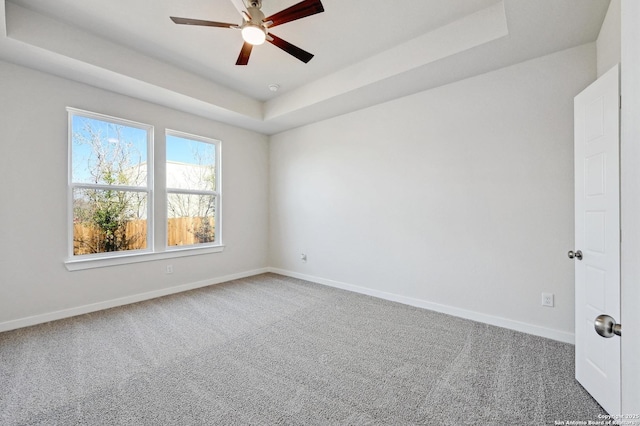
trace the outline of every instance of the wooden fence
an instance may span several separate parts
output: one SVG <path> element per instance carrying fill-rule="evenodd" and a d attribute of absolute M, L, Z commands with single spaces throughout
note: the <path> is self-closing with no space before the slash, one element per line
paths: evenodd
<path fill-rule="evenodd" d="M 172 246 L 189 245 L 213 241 L 215 228 L 214 219 L 210 217 L 181 217 L 168 219 L 168 226 L 167 230 L 168 238 L 168 246 Z M 81 223 L 74 223 L 74 255 L 79 255 L 100 252 L 93 247 L 99 246 L 98 242 L 105 237 L 97 228 Z M 147 240 L 147 220 L 132 220 L 127 222 L 124 230 L 127 237 L 130 241 L 126 247 L 120 249 L 125 250 L 146 249 Z"/>

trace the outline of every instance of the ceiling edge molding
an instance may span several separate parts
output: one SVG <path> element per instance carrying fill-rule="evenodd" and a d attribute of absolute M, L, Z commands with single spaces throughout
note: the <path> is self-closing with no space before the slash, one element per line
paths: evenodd
<path fill-rule="evenodd" d="M 153 98 L 156 103 L 171 106 L 176 97 L 182 98 L 180 104 L 188 108 L 187 99 L 192 99 L 196 110 L 202 110 L 202 104 L 208 104 L 209 115 L 221 114 L 226 117 L 236 115 L 260 123 L 263 118 L 263 103 L 218 84 L 89 33 L 8 2 L 2 2 L 5 7 L 6 42 L 14 41 L 37 49 L 28 49 L 32 54 L 22 55 L 21 64 L 67 78 L 136 97 L 146 93 L 143 99 Z M 37 51 L 46 51 L 61 57 L 56 59 L 51 55 L 40 55 Z M 124 93 L 120 90 L 123 86 L 132 91 Z M 150 89 L 158 93 L 146 92 Z"/>
<path fill-rule="evenodd" d="M 528 7 L 517 7 L 507 0 L 497 0 L 492 5 L 320 78 L 296 89 L 264 102 L 135 50 L 135 44 L 130 48 L 4 0 L 0 0 L 0 59 L 60 77 L 267 135 L 271 135 L 335 116 L 345 114 L 477 75 L 553 52 L 535 43 L 532 49 L 521 50 L 538 38 L 539 27 L 547 28 L 544 34 L 548 40 L 560 21 L 548 20 L 548 13 L 535 13 L 535 3 L 524 2 Z M 576 19 L 577 24 L 589 24 L 591 15 L 582 10 Z M 570 39 L 560 46 L 561 50 L 572 46 Z M 557 43 L 551 45 L 556 51 L 559 47 Z M 564 18 L 569 11 L 561 10 Z"/>
<path fill-rule="evenodd" d="M 269 121 L 352 92 L 377 84 L 391 78 L 501 38 L 509 34 L 503 0 L 494 5 L 464 17 L 374 56 L 317 80 L 298 89 L 266 102 L 265 107 L 265 120 Z"/>

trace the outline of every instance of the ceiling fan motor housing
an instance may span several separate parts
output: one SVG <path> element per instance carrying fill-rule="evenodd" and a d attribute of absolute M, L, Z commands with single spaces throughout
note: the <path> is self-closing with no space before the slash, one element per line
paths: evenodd
<path fill-rule="evenodd" d="M 243 37 L 245 41 L 253 45 L 258 45 L 263 43 L 267 39 L 272 39 L 268 34 L 267 26 L 263 22 L 265 17 L 264 13 L 258 8 L 253 6 L 246 8 L 250 19 L 245 21 L 241 26 Z"/>
<path fill-rule="evenodd" d="M 263 21 L 265 17 L 264 13 L 258 8 L 253 6 L 247 8 L 247 11 L 251 19 L 250 19 L 249 23 L 250 23 L 257 26 L 263 26 Z"/>

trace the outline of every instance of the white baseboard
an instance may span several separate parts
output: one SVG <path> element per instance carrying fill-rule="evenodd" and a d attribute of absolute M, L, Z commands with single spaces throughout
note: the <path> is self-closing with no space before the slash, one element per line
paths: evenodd
<path fill-rule="evenodd" d="M 431 302 L 358 286 L 350 284 L 317 277 L 281 269 L 269 267 L 269 272 L 300 279 L 324 285 L 367 295 L 412 306 L 426 309 L 495 326 L 501 327 L 558 341 L 571 344 L 575 344 L 575 338 L 574 334 L 557 330 L 495 316 L 441 304 Z"/>
<path fill-rule="evenodd" d="M 28 317 L 8 321 L 0 323 L 0 332 L 21 328 L 84 314 L 143 301 L 195 289 L 270 272 L 367 295 L 404 304 L 447 314 L 484 323 L 551 339 L 567 343 L 574 344 L 574 334 L 517 321 L 422 300 L 354 285 L 276 268 L 268 267 L 177 286 L 110 300 Z"/>
<path fill-rule="evenodd" d="M 0 332 L 26 327 L 47 322 L 71 317 L 97 311 L 139 302 L 173 294 L 217 284 L 269 272 L 269 268 L 263 268 L 201 281 L 153 291 L 124 297 L 62 310 L 18 319 L 0 323 Z"/>

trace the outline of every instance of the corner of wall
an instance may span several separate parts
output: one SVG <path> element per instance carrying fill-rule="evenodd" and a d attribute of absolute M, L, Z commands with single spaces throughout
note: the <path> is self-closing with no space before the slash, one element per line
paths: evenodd
<path fill-rule="evenodd" d="M 597 76 L 599 77 L 614 66 L 621 62 L 621 0 L 611 0 L 609 7 L 596 42 L 597 48 Z"/>

